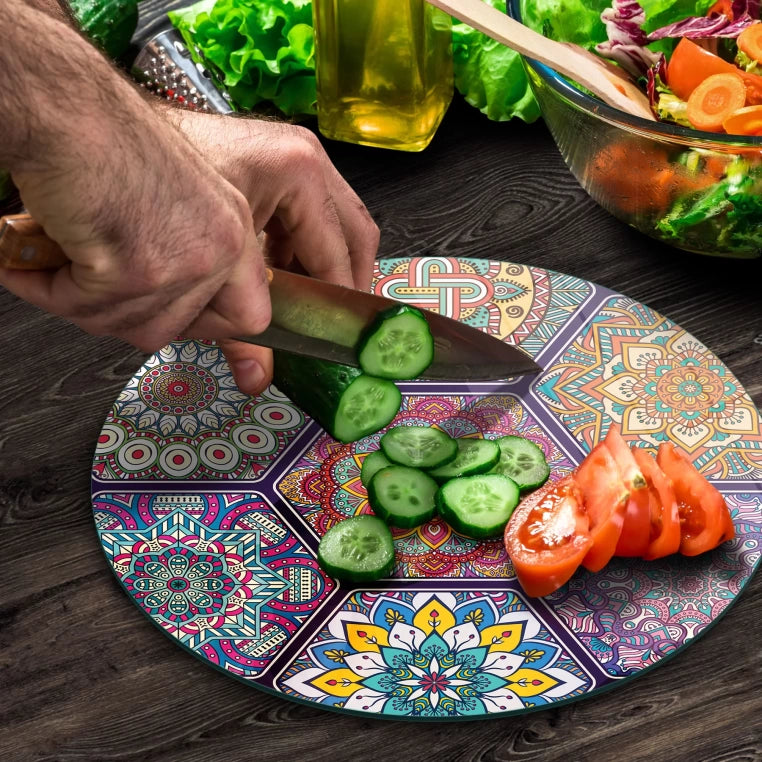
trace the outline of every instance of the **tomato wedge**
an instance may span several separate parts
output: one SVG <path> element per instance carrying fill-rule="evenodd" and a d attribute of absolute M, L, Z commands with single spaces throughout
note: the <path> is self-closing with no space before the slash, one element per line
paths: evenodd
<path fill-rule="evenodd" d="M 730 531 L 734 532 L 726 503 L 720 492 L 702 476 L 687 457 L 677 450 L 670 441 L 661 444 L 657 453 L 657 462 L 662 470 L 672 481 L 678 504 L 681 527 L 681 540 L 679 549 L 682 554 L 689 556 L 695 556 L 712 549 L 719 545 Z"/>
<path fill-rule="evenodd" d="M 649 543 L 642 557 L 646 560 L 655 560 L 678 552 L 681 539 L 679 510 L 676 496 L 671 481 L 662 471 L 655 458 L 642 449 L 633 446 L 632 453 L 646 481 L 649 495 Z"/>
<path fill-rule="evenodd" d="M 649 493 L 646 481 L 627 443 L 624 439 L 618 425 L 612 424 L 603 442 L 614 458 L 621 478 L 629 494 L 621 533 L 613 555 L 625 557 L 640 557 L 645 553 L 650 540 L 651 524 Z"/>
<path fill-rule="evenodd" d="M 519 582 L 528 596 L 537 597 L 548 595 L 558 589 L 572 577 L 593 543 L 589 535 L 589 519 L 582 505 L 582 498 L 573 476 L 568 476 L 557 482 L 549 482 L 523 500 L 516 509 L 506 527 L 504 535 L 505 546 Z"/>
<path fill-rule="evenodd" d="M 603 568 L 613 556 L 622 531 L 626 506 L 629 496 L 628 491 L 620 476 L 616 462 L 604 442 L 599 442 L 580 464 L 575 473 L 575 479 L 582 493 L 583 502 L 589 517 L 592 546 L 581 563 L 589 571 L 596 572 Z"/>

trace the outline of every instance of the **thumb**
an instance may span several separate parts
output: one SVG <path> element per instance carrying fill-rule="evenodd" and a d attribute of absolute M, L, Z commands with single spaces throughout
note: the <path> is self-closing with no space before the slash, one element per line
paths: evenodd
<path fill-rule="evenodd" d="M 267 348 L 243 342 L 226 339 L 219 342 L 220 347 L 230 367 L 234 378 L 240 390 L 246 394 L 255 395 L 261 393 L 268 386 L 272 379 L 273 367 L 272 351 Z"/>

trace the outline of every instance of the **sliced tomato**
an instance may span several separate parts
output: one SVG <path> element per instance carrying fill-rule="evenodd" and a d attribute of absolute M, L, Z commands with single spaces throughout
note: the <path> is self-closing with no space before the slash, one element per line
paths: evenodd
<path fill-rule="evenodd" d="M 621 533 L 613 555 L 627 557 L 640 557 L 646 552 L 650 539 L 651 524 L 649 494 L 646 481 L 627 443 L 624 439 L 618 425 L 612 424 L 604 440 L 605 445 L 613 457 L 622 480 L 629 494 Z"/>
<path fill-rule="evenodd" d="M 519 582 L 528 596 L 538 597 L 550 594 L 567 582 L 577 570 L 592 544 L 589 532 L 588 516 L 582 505 L 582 497 L 573 476 L 568 476 L 557 482 L 549 482 L 525 498 L 516 509 L 506 527 L 504 535 L 505 546 Z"/>
<path fill-rule="evenodd" d="M 678 505 L 681 528 L 681 540 L 679 549 L 682 554 L 690 556 L 698 555 L 714 548 L 721 543 L 728 531 L 728 509 L 724 499 L 717 489 L 702 476 L 687 457 L 677 450 L 670 441 L 661 444 L 657 453 L 657 462 L 661 469 L 672 481 Z"/>
<path fill-rule="evenodd" d="M 613 556 L 622 531 L 626 506 L 629 496 L 614 459 L 604 442 L 600 442 L 585 458 L 575 472 L 575 479 L 582 493 L 584 505 L 589 517 L 590 531 L 592 545 L 581 564 L 590 571 L 595 572 L 604 567 Z"/>
<path fill-rule="evenodd" d="M 633 447 L 632 453 L 646 481 L 649 494 L 649 543 L 642 557 L 646 560 L 655 560 L 678 552 L 681 539 L 678 503 L 671 481 L 660 468 L 655 458 L 642 449 Z"/>

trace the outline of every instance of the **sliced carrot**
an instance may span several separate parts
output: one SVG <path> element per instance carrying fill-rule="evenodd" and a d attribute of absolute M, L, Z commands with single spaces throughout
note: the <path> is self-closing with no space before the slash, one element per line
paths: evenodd
<path fill-rule="evenodd" d="M 758 62 L 762 63 L 762 22 L 755 22 L 746 27 L 737 38 L 737 46 L 742 51 L 750 58 Z"/>
<path fill-rule="evenodd" d="M 746 100 L 749 105 L 762 103 L 762 77 L 742 70 L 687 38 L 682 38 L 675 48 L 668 62 L 666 78 L 668 85 L 678 98 L 687 101 L 695 88 L 711 75 L 725 72 L 738 74 L 745 83 L 747 94 Z"/>
<path fill-rule="evenodd" d="M 615 213 L 626 218 L 641 218 L 645 215 L 662 215 L 668 210 L 676 198 L 712 185 L 722 177 L 727 160 L 715 160 L 712 165 L 699 172 L 693 171 L 679 163 L 673 162 L 665 149 L 639 141 L 623 139 L 604 146 L 593 156 L 585 171 L 584 184 L 599 190 L 605 204 L 612 208 Z M 712 157 L 707 157 L 707 165 Z"/>
<path fill-rule="evenodd" d="M 721 132 L 723 128 L 723 121 L 731 114 L 744 106 L 746 99 L 746 90 L 743 80 L 737 73 L 719 73 L 707 77 L 691 94 L 687 102 L 687 118 L 696 129 L 714 132 Z"/>
<path fill-rule="evenodd" d="M 741 108 L 729 115 L 723 122 L 723 128 L 728 134 L 737 135 L 762 135 L 762 105 L 754 105 Z"/>
<path fill-rule="evenodd" d="M 707 11 L 706 16 L 710 16 L 714 14 L 721 14 L 732 20 L 733 16 L 732 7 L 732 0 L 717 0 Z"/>

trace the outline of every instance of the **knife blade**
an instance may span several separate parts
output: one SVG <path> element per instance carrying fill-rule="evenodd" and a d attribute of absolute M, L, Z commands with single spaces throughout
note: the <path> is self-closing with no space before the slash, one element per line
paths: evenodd
<path fill-rule="evenodd" d="M 356 345 L 364 331 L 380 313 L 403 302 L 278 269 L 268 268 L 272 309 L 271 323 L 265 331 L 253 336 L 236 336 L 238 340 L 298 354 L 357 367 Z M 427 380 L 456 381 L 493 381 L 520 375 L 538 373 L 542 370 L 524 350 L 458 321 L 420 307 L 428 323 L 435 345 L 434 360 L 420 378 Z M 60 248 L 27 213 L 0 218 L 0 267 L 19 269 L 47 269 L 61 267 L 69 260 Z"/>

